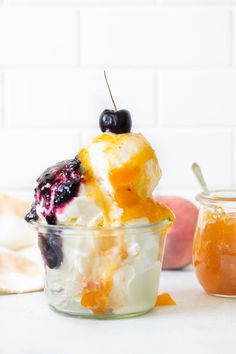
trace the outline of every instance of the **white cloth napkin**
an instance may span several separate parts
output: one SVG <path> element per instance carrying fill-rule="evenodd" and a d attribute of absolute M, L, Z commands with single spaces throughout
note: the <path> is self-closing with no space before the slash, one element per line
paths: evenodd
<path fill-rule="evenodd" d="M 39 291 L 43 289 L 43 266 L 37 246 L 37 237 L 24 220 L 24 216 L 30 208 L 30 205 L 26 202 L 10 196 L 4 195 L 0 195 L 0 294 L 9 294 Z"/>

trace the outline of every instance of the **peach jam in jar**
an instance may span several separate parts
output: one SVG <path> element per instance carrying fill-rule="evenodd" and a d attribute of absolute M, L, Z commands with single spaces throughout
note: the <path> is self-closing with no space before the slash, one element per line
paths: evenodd
<path fill-rule="evenodd" d="M 200 203 L 200 208 L 197 226 L 194 239 L 193 252 L 193 264 L 198 280 L 207 293 L 220 296 L 236 297 L 236 190 L 218 190 L 212 191 L 208 194 L 204 193 L 197 195 L 197 199 Z"/>

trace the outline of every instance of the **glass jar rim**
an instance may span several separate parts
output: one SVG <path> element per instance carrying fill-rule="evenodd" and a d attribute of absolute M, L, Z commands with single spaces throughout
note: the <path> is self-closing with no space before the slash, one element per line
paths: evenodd
<path fill-rule="evenodd" d="M 111 232 L 114 233 L 126 232 L 131 233 L 144 232 L 150 229 L 161 230 L 168 227 L 172 225 L 172 219 L 166 218 L 161 221 L 153 223 L 147 224 L 136 225 L 118 226 L 104 226 L 106 227 L 100 226 L 74 226 L 52 225 L 42 224 L 35 222 L 29 222 L 29 225 L 34 229 L 39 232 L 46 233 L 70 233 L 77 234 L 86 232 L 98 232 L 107 233 Z"/>
<path fill-rule="evenodd" d="M 196 197 L 196 200 L 202 203 L 209 204 L 228 203 L 236 203 L 236 189 L 219 189 L 215 190 L 210 190 L 209 193 L 203 192 L 199 193 Z"/>

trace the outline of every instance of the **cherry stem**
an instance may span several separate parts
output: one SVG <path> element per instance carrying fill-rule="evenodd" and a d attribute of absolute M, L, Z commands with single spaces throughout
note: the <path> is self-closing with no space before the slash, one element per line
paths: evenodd
<path fill-rule="evenodd" d="M 107 86 L 110 94 L 111 99 L 113 103 L 115 111 L 117 111 L 117 107 L 113 98 L 109 83 L 108 82 L 106 74 L 106 72 L 104 69 L 104 75 Z"/>

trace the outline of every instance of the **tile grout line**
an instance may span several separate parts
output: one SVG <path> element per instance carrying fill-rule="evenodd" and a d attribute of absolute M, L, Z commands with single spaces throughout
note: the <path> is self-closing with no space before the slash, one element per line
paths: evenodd
<path fill-rule="evenodd" d="M 225 133 L 229 132 L 229 129 L 235 129 L 235 126 L 226 126 L 222 127 L 210 126 L 185 126 L 181 127 L 175 126 L 174 128 L 170 126 L 166 127 L 165 125 L 158 126 L 154 125 L 149 126 L 141 124 L 136 124 L 137 129 L 143 129 L 148 133 L 152 133 L 155 128 L 162 132 L 179 133 L 189 134 L 190 133 L 205 134 L 209 134 L 209 132 L 216 134 L 221 133 Z M 56 130 L 54 125 L 49 125 L 51 126 L 46 125 L 36 126 L 26 126 L 22 127 L 16 126 L 6 127 L 5 132 L 13 131 L 14 133 L 18 133 L 23 131 L 30 132 L 35 129 L 37 134 L 41 134 L 44 130 L 50 133 L 56 131 L 60 134 L 64 132 L 73 133 L 74 129 L 79 129 L 79 128 L 83 129 L 86 133 L 92 131 L 97 131 L 97 127 L 91 124 L 90 125 L 72 124 L 68 129 L 66 125 L 57 126 Z"/>
<path fill-rule="evenodd" d="M 26 6 L 30 8 L 37 7 L 56 7 L 77 8 L 77 9 L 84 8 L 89 8 L 102 9 L 107 7 L 108 8 L 128 8 L 126 7 L 135 8 L 141 8 L 145 7 L 150 8 L 157 6 L 155 0 L 152 0 L 147 3 L 137 1 L 137 2 L 128 1 L 126 2 L 121 2 L 117 1 L 117 2 L 111 4 L 108 0 L 97 3 L 96 1 L 92 1 L 89 3 L 85 1 L 78 2 L 72 1 L 68 0 L 70 1 L 62 1 L 54 2 L 48 1 L 43 3 L 39 1 L 36 1 L 33 3 L 29 1 L 24 1 L 16 3 L 17 2 L 9 3 L 5 3 L 4 0 L 2 4 L 0 1 L 0 5 L 4 4 L 2 5 L 9 7 L 19 7 Z"/>
<path fill-rule="evenodd" d="M 230 14 L 230 67 L 233 67 L 234 65 L 234 14 L 233 9 L 231 9 Z"/>
<path fill-rule="evenodd" d="M 231 6 L 235 6 L 236 4 L 236 3 L 229 0 L 226 2 L 219 1 L 213 2 L 206 1 L 202 3 L 200 3 L 197 1 L 192 1 L 190 4 L 187 0 L 183 1 L 176 2 L 170 1 L 165 2 L 162 0 L 156 0 L 156 3 L 164 7 L 169 7 L 178 8 L 176 7 L 182 8 L 184 7 L 189 8 L 193 7 L 206 8 L 227 8 Z"/>
<path fill-rule="evenodd" d="M 229 68 L 229 64 L 219 65 L 148 65 L 150 64 L 142 65 L 132 65 L 132 67 L 124 65 L 110 65 L 106 64 L 106 68 L 113 70 L 131 70 L 129 71 L 136 70 L 152 70 L 175 71 L 215 71 L 234 70 L 234 68 L 230 67 Z M 77 64 L 73 65 L 32 65 L 34 64 L 27 65 L 23 65 L 0 65 L 0 71 L 16 71 L 23 70 L 27 71 L 34 70 L 74 70 L 79 68 Z M 82 69 L 91 70 L 102 70 L 105 64 L 100 64 L 98 65 L 87 65 Z M 83 37 L 81 40 L 83 41 Z"/>
<path fill-rule="evenodd" d="M 138 1 L 133 2 L 133 1 L 120 2 L 118 1 L 112 4 L 107 0 L 102 1 L 98 4 L 95 0 L 88 3 L 86 0 L 78 2 L 72 0 L 66 1 L 59 1 L 55 2 L 49 1 L 43 3 L 38 0 L 33 3 L 33 5 L 31 1 L 26 1 L 7 3 L 3 0 L 0 4 L 9 7 L 16 7 L 27 6 L 32 8 L 35 7 L 52 7 L 83 8 L 96 8 L 94 9 L 102 8 L 127 8 L 141 8 L 145 7 L 150 8 L 158 6 L 163 7 L 170 8 L 182 8 L 184 7 L 189 8 L 193 7 L 206 8 L 213 8 L 211 7 L 220 8 L 228 8 L 231 6 L 236 6 L 236 3 L 229 0 L 226 3 L 221 1 L 217 1 L 213 3 L 208 1 L 204 3 L 200 3 L 196 1 L 190 3 L 187 1 L 180 1 L 177 3 L 169 1 L 165 2 L 162 0 L 151 0 L 147 3 Z"/>

